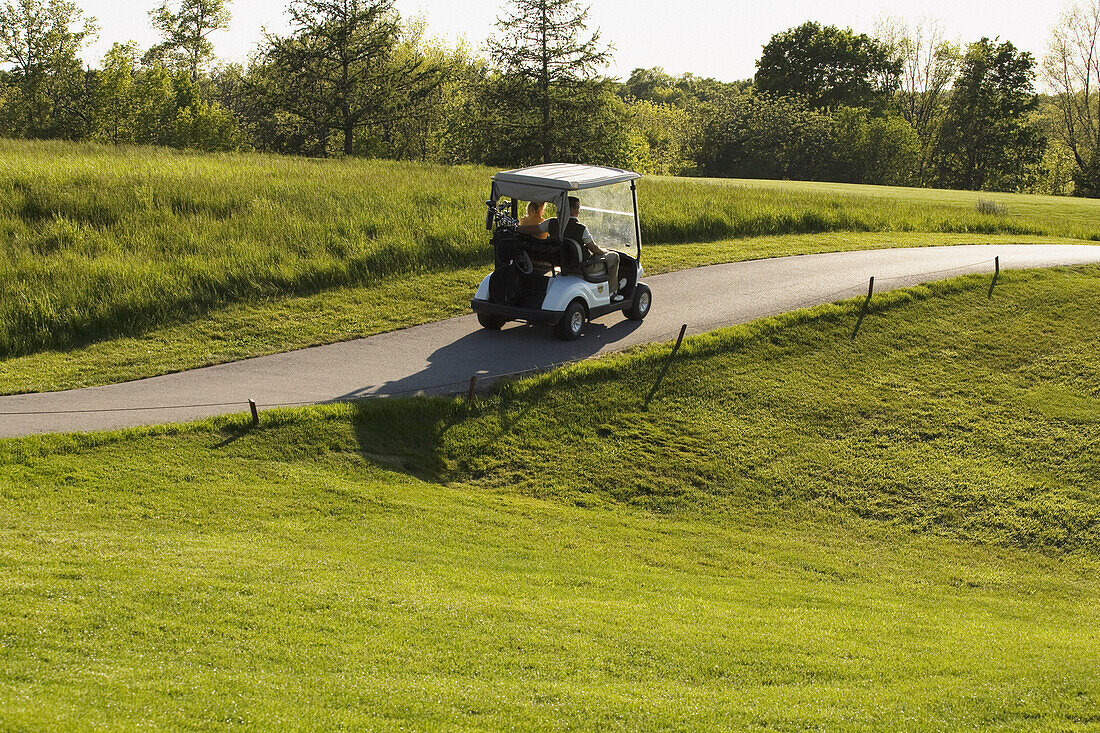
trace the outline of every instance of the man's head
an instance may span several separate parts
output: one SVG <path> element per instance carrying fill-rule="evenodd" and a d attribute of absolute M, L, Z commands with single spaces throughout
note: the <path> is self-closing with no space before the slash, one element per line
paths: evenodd
<path fill-rule="evenodd" d="M 570 209 L 570 213 L 572 217 L 578 217 L 580 210 L 580 202 L 579 198 L 573 196 L 569 196 L 568 201 Z"/>

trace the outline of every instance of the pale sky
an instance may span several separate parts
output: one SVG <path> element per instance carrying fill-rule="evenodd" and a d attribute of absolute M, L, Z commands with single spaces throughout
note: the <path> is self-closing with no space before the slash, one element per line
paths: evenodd
<path fill-rule="evenodd" d="M 779 0 L 745 3 L 722 0 L 591 0 L 590 28 L 600 28 L 604 40 L 615 44 L 614 61 L 607 73 L 624 79 L 634 67 L 662 66 L 674 76 L 686 72 L 728 81 L 752 77 L 762 47 L 774 33 L 809 20 L 871 33 L 878 15 L 898 16 L 912 23 L 927 15 L 942 21 L 948 38 L 965 42 L 999 36 L 1042 59 L 1050 29 L 1068 0 L 1000 0 L 984 2 L 965 0 L 832 0 L 825 2 Z M 404 17 L 420 14 L 427 18 L 430 34 L 454 41 L 462 36 L 477 48 L 493 31 L 504 0 L 397 0 L 397 7 Z M 85 57 L 95 64 L 113 41 L 137 40 L 144 49 L 158 40 L 148 22 L 148 12 L 158 0 L 75 0 L 85 13 L 97 18 L 101 28 L 98 40 L 90 47 Z M 211 35 L 220 59 L 243 62 L 261 38 L 262 26 L 273 32 L 285 31 L 285 0 L 233 0 L 231 29 Z"/>

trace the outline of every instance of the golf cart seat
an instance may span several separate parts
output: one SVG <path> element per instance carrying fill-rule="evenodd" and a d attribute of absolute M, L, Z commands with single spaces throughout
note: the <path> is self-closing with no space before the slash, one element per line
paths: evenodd
<path fill-rule="evenodd" d="M 493 240 L 494 247 L 496 254 L 496 267 L 506 267 L 510 262 L 522 260 L 525 253 L 532 264 L 540 271 L 547 272 L 555 266 L 560 265 L 560 249 L 548 240 L 544 240 L 514 231 L 499 229 L 494 233 Z"/>
<path fill-rule="evenodd" d="M 609 278 L 605 262 L 599 257 L 585 257 L 585 251 L 581 244 L 569 237 L 561 241 L 561 270 L 563 274 L 569 274 L 578 275 L 588 282 L 597 283 L 607 282 Z"/>

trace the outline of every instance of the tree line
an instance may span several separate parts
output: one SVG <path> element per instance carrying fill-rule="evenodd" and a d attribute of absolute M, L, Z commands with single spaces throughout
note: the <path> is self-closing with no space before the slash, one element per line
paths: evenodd
<path fill-rule="evenodd" d="M 1006 40 L 984 38 L 965 45 L 949 42 L 937 22 L 881 21 L 872 36 L 811 21 L 775 34 L 763 48 L 754 78 L 730 83 L 688 74 L 673 77 L 658 67 L 636 70 L 624 81 L 604 74 L 615 50 L 588 26 L 588 9 L 578 0 L 506 0 L 484 50 L 430 39 L 423 18 L 402 19 L 391 0 L 290 0 L 288 33 L 266 34 L 247 64 L 218 64 L 209 36 L 231 24 L 230 0 L 163 0 L 149 15 L 161 41 L 145 50 L 132 43 L 114 43 L 95 69 L 82 64 L 79 56 L 98 29 L 72 0 L 9 0 L 0 10 L 0 122 L 4 136 L 150 144 L 210 151 L 250 150 L 321 157 L 338 155 L 511 166 L 559 160 L 618 165 L 658 174 L 769 178 L 1100 195 L 1100 0 L 1079 0 L 1061 15 L 1041 63 Z M 1041 77 L 1050 93 L 1036 92 Z"/>

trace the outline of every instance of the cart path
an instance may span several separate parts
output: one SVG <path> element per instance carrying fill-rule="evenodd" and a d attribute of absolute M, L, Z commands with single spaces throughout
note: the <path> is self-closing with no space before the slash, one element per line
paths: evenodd
<path fill-rule="evenodd" d="M 1100 262 L 1100 245 L 968 245 L 859 251 L 786 257 L 709 266 L 645 278 L 653 292 L 653 309 L 645 321 L 637 324 L 614 313 L 590 323 L 576 342 L 557 341 L 549 327 L 510 323 L 500 333 L 480 329 L 473 314 L 350 341 L 112 385 L 64 391 L 0 397 L 0 438 L 47 432 L 91 431 L 181 421 L 247 410 L 250 397 L 263 406 L 321 403 L 380 395 L 457 393 L 465 390 L 473 374 L 482 386 L 500 375 L 545 368 L 654 341 L 671 340 L 684 322 L 692 334 L 769 315 L 866 293 L 868 278 L 874 275 L 876 292 L 977 272 L 993 273 L 993 258 L 999 255 L 1001 268 L 1027 268 Z"/>

